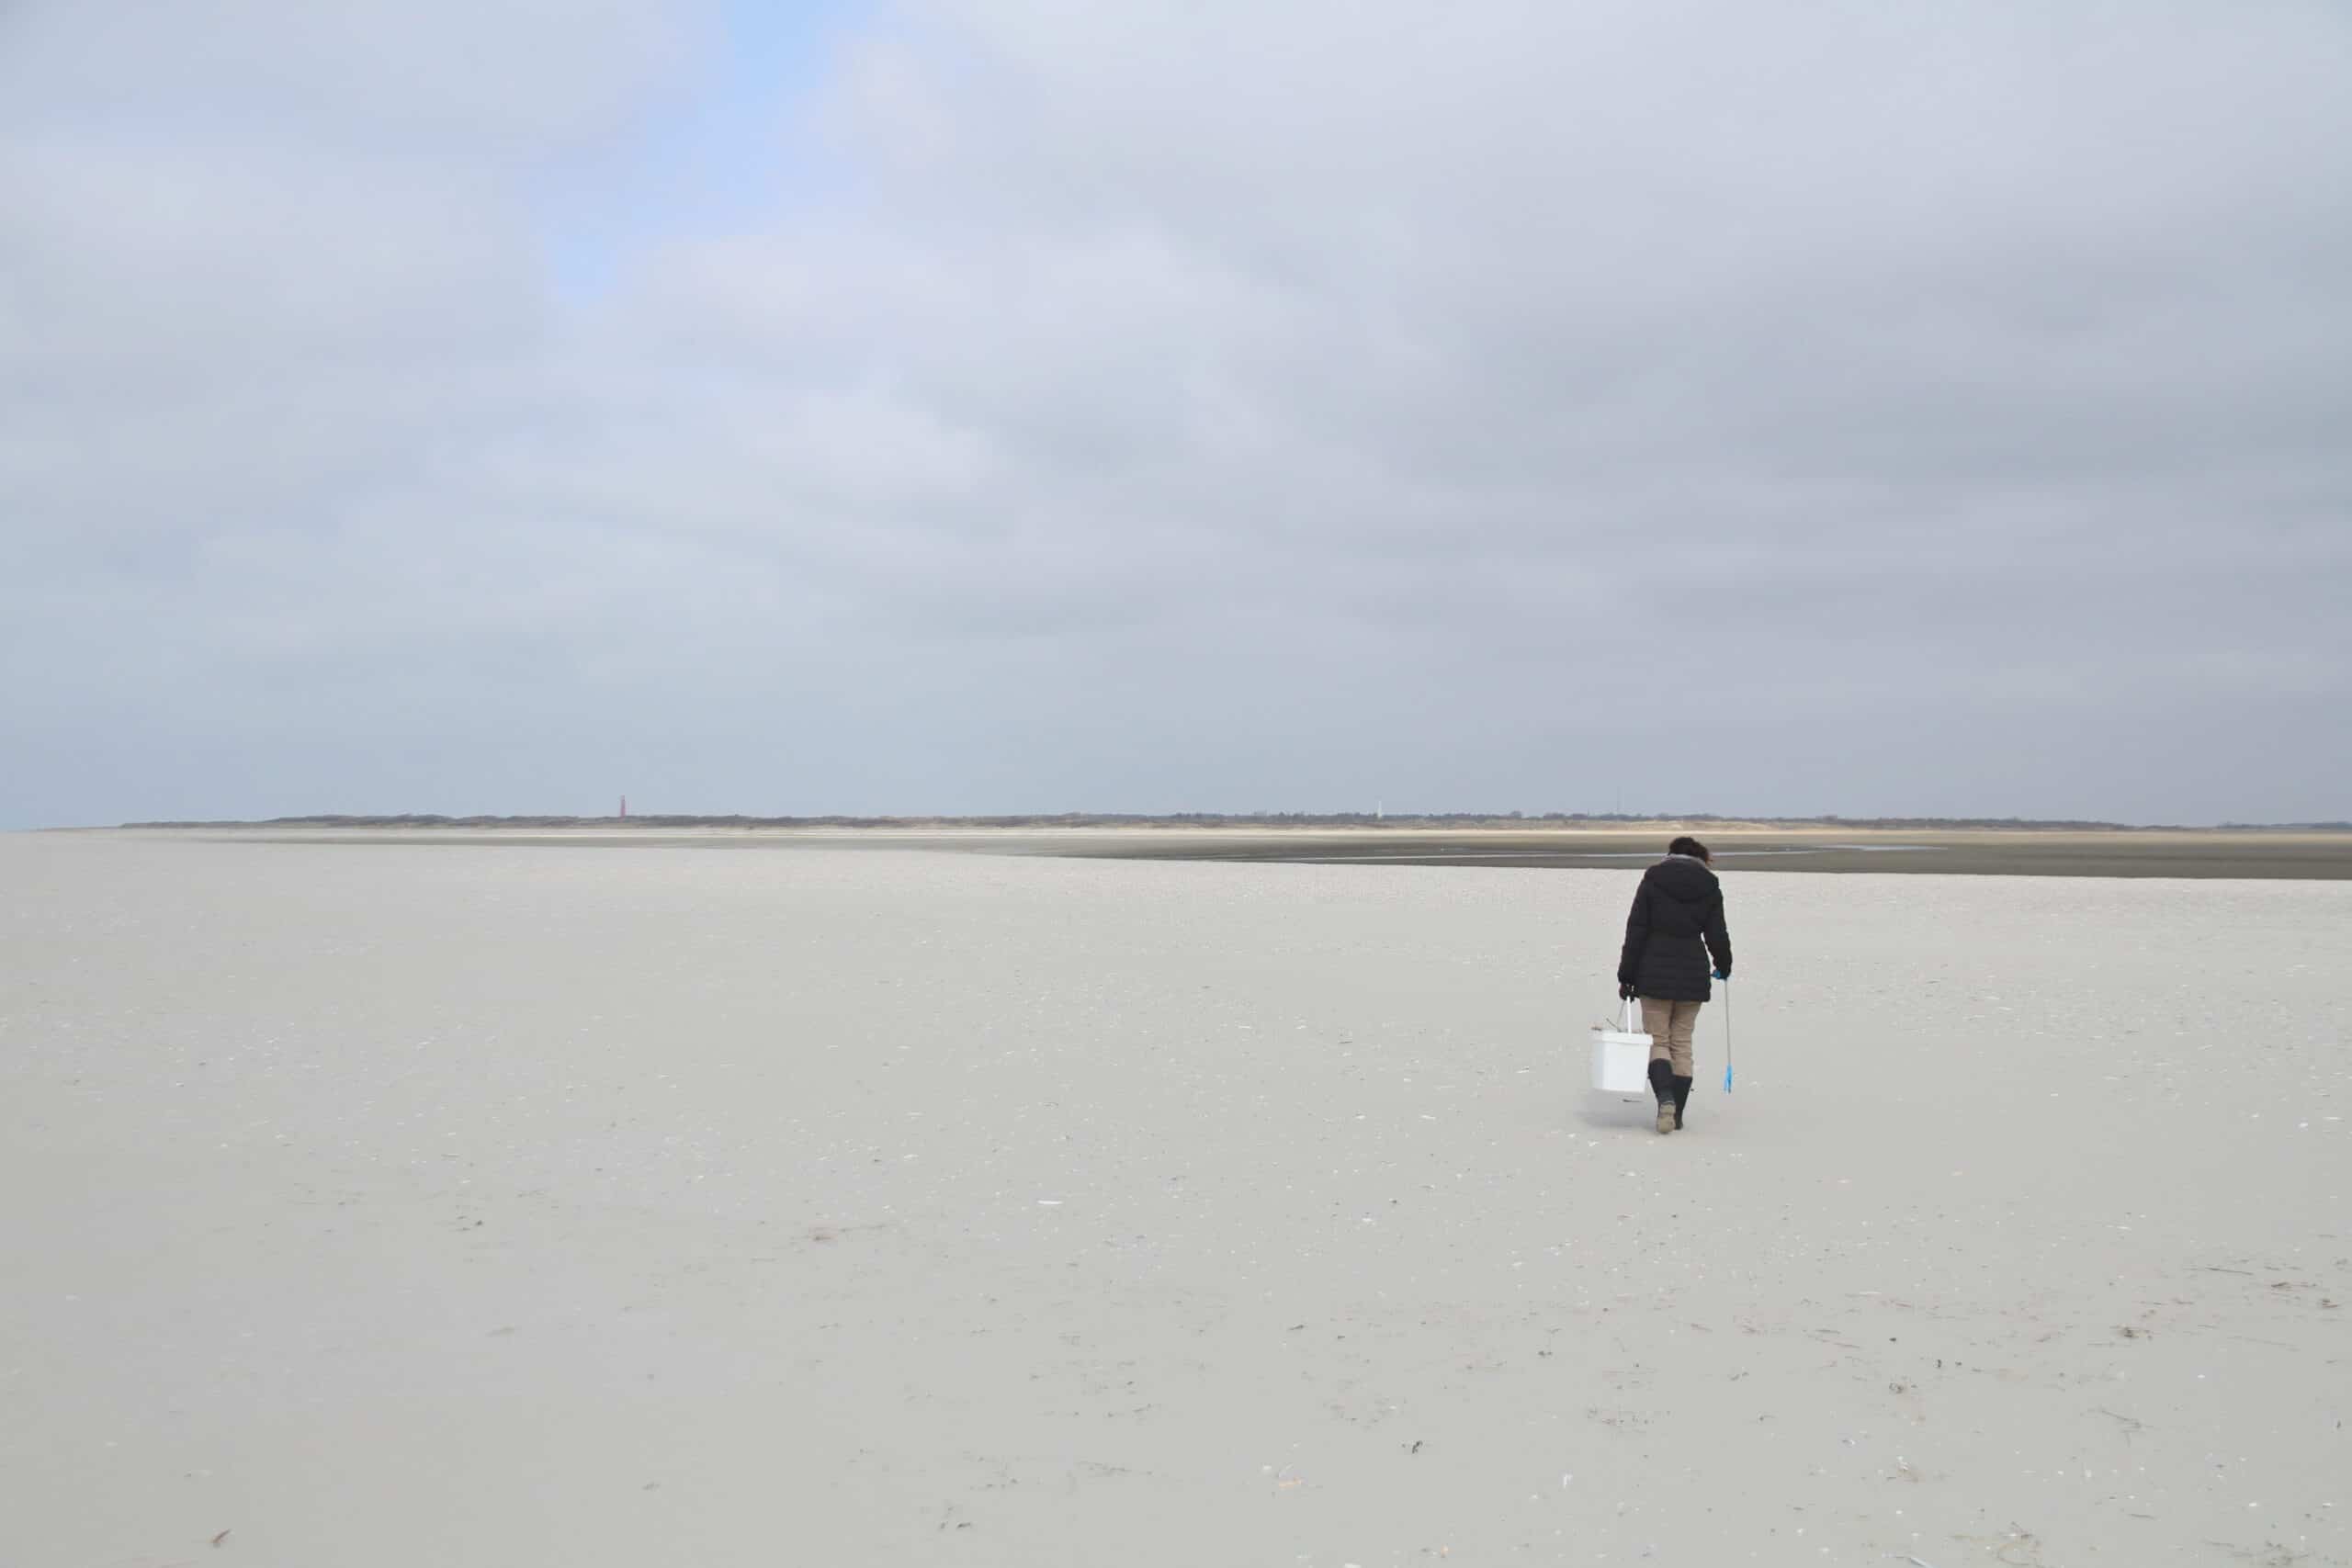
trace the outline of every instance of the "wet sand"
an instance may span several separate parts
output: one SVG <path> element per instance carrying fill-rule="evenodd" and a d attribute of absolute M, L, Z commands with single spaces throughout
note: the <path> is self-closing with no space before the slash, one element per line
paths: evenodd
<path fill-rule="evenodd" d="M 1713 829 L 1693 829 L 1727 869 L 1745 872 L 2330 880 L 2352 878 L 2352 833 L 1965 831 Z M 1676 829 L 1634 832 L 1393 831 L 1128 836 L 1119 842 L 1064 851 L 1135 858 L 1345 864 L 1612 869 L 1657 859 Z"/>
<path fill-rule="evenodd" d="M 791 853 L 59 835 L 0 837 L 0 1562 L 75 1568 L 976 1564 L 1861 1563 L 2351 1562 L 2352 1237 L 2348 1233 L 2352 888 L 2332 883 L 1791 874 L 1736 881 L 1736 1004 L 1705 1010 L 1690 1130 L 1660 1138 L 1644 1107 L 1581 1087 L 1634 871 L 1485 877 L 1410 867 L 1170 863 L 802 845 Z M 1720 1088 L 1731 1023 L 1737 1093 Z"/>

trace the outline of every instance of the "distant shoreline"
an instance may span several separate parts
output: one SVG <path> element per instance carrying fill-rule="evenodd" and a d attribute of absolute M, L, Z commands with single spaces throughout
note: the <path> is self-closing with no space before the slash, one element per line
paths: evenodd
<path fill-rule="evenodd" d="M 1691 815 L 1653 817 L 1608 814 L 1495 814 L 1381 815 L 1356 813 L 1164 814 L 1065 814 L 1004 816 L 868 816 L 756 817 L 741 815 L 544 816 L 318 815 L 248 819 L 140 821 L 118 824 L 121 829 L 880 829 L 933 830 L 956 829 L 1104 829 L 1133 830 L 1278 831 L 1318 828 L 1385 832 L 1707 831 L 1767 830 L 2102 833 L 2352 833 L 2352 821 L 2155 825 L 2090 820 L 1945 818 L 1790 818 Z"/>
<path fill-rule="evenodd" d="M 1102 860 L 1256 863 L 1333 865 L 1628 871 L 1656 861 L 1677 832 L 1700 834 L 1725 874 L 1815 873 L 2352 881 L 2352 831 L 2340 826 L 2176 828 L 1992 822 L 1910 826 L 1882 821 L 1821 820 L 1787 824 L 1723 819 L 1387 819 L 1054 818 L 297 818 L 264 823 L 151 824 L 72 832 L 162 840 L 334 848 L 448 846 L 492 851 L 627 851 L 704 852 L 921 851 Z"/>

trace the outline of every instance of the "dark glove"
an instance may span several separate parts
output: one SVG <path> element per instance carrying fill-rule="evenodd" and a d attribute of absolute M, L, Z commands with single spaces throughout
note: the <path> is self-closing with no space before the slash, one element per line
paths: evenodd
<path fill-rule="evenodd" d="M 1619 989 L 1621 999 L 1633 999 L 1636 993 L 1636 987 L 1632 982 L 1621 982 Z"/>
<path fill-rule="evenodd" d="M 1727 983 L 1731 977 L 1728 969 L 1723 968 L 1713 970 L 1713 979 Z"/>

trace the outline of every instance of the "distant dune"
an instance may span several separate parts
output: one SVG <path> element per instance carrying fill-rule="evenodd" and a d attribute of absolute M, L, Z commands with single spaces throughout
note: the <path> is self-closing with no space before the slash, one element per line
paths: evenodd
<path fill-rule="evenodd" d="M 2352 831 L 2352 822 L 2260 824 L 2223 823 L 2202 829 L 2093 820 L 1906 817 L 1876 818 L 1724 816 L 1701 813 L 1668 815 L 1475 813 L 1419 814 L 1262 812 L 1247 814 L 1186 813 L 1169 814 L 1077 813 L 983 816 L 858 816 L 641 815 L 602 817 L 404 814 L 390 815 L 321 814 L 257 819 L 160 820 L 120 824 L 130 829 L 676 828 L 983 828 L 1261 829 L 1343 827 L 1382 830 L 1525 830 L 1540 829 L 1796 829 L 1962 831 Z"/>

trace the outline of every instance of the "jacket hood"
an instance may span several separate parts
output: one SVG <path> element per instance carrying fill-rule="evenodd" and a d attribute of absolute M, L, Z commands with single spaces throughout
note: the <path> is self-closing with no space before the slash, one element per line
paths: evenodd
<path fill-rule="evenodd" d="M 1702 863 L 1690 856 L 1674 855 L 1654 865 L 1645 875 L 1655 886 L 1683 903 L 1703 903 L 1714 894 L 1720 886 L 1716 875 Z"/>

